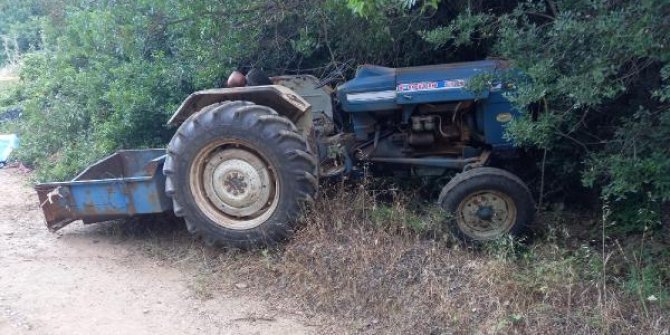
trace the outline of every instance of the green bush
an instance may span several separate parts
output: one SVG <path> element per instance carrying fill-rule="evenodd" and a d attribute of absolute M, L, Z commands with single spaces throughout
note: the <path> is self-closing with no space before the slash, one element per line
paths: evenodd
<path fill-rule="evenodd" d="M 643 207 L 653 207 L 670 199 L 670 146 L 664 144 L 670 134 L 670 39 L 667 17 L 670 13 L 670 3 L 661 0 L 608 2 L 576 1 L 563 2 L 543 1 L 524 1 L 507 10 L 502 10 L 494 3 L 469 6 L 446 26 L 422 33 L 424 37 L 439 49 L 471 44 L 492 45 L 487 54 L 509 59 L 524 72 L 528 80 L 516 82 L 517 90 L 509 96 L 523 112 L 532 110 L 531 106 L 538 103 L 541 107 L 539 115 L 526 112 L 523 118 L 512 123 L 507 134 L 521 145 L 547 150 L 549 176 L 563 184 L 580 177 L 585 186 L 596 189 L 617 210 L 630 200 L 643 201 Z M 561 192 L 570 194 L 570 190 L 562 189 Z"/>
<path fill-rule="evenodd" d="M 165 146 L 174 130 L 164 125 L 184 97 L 196 90 L 222 86 L 229 72 L 234 68 L 254 66 L 264 68 L 271 74 L 295 73 L 309 71 L 323 76 L 337 67 L 350 74 L 354 68 L 340 65 L 367 62 L 399 65 L 422 61 L 426 58 L 415 50 L 430 50 L 429 44 L 414 38 L 414 31 L 427 28 L 429 19 L 399 10 L 362 21 L 352 13 L 345 2 L 337 0 L 276 2 L 264 0 L 219 3 L 177 0 L 124 2 L 70 0 L 58 2 L 16 2 L 11 5 L 17 8 L 15 15 L 7 15 L 7 26 L 18 27 L 28 14 L 33 32 L 38 32 L 40 43 L 23 51 L 20 88 L 10 94 L 3 93 L 0 104 L 6 108 L 19 106 L 24 109 L 22 122 L 12 126 L 22 139 L 23 146 L 18 157 L 37 170 L 39 180 L 64 180 L 70 178 L 88 164 L 118 149 Z M 7 29 L 0 24 L 0 34 Z M 367 38 L 351 38 L 359 34 Z M 406 42 L 397 43 L 396 37 Z"/>
<path fill-rule="evenodd" d="M 40 179 L 68 179 L 92 161 L 118 149 L 164 146 L 174 130 L 164 124 L 183 98 L 195 90 L 222 86 L 228 73 L 234 68 L 257 66 L 272 74 L 308 73 L 345 77 L 353 74 L 352 64 L 371 63 L 390 66 L 406 66 L 495 57 L 506 57 L 525 73 L 526 80 L 516 82 L 516 90 L 510 97 L 526 114 L 511 124 L 507 134 L 524 147 L 546 150 L 547 193 L 562 193 L 566 199 L 584 192 L 576 182 L 595 190 L 616 209 L 642 200 L 651 211 L 670 199 L 670 146 L 662 145 L 670 134 L 670 37 L 667 33 L 670 4 L 662 0 L 603 2 L 585 1 L 512 1 L 504 2 L 372 0 L 316 0 L 222 2 L 174 0 L 119 2 L 80 0 L 54 1 L 7 1 L 0 5 L 13 11 L 0 10 L 0 35 L 20 40 L 23 54 L 19 89 L 1 93 L 0 106 L 21 106 L 25 111 L 17 129 L 25 145 L 19 153 L 22 160 L 38 169 Z"/>

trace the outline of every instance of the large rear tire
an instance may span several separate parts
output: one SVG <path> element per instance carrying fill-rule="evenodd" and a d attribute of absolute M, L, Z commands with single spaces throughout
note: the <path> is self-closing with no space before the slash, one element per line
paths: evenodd
<path fill-rule="evenodd" d="M 271 246 L 291 235 L 298 217 L 307 204 L 312 202 L 317 189 L 316 168 L 316 158 L 308 146 L 306 138 L 298 132 L 294 124 L 270 108 L 243 101 L 219 103 L 206 107 L 186 120 L 179 128 L 168 146 L 164 172 L 166 176 L 166 193 L 172 198 L 175 215 L 184 217 L 189 231 L 203 238 L 208 245 L 223 245 L 244 249 Z"/>
<path fill-rule="evenodd" d="M 533 220 L 535 206 L 531 193 L 525 184 L 516 176 L 504 170 L 488 167 L 482 167 L 466 171 L 457 175 L 443 188 L 438 201 L 442 209 L 449 213 L 448 224 L 452 232 L 458 237 L 467 241 L 483 241 L 494 240 L 509 234 L 515 236 L 519 236 L 525 233 L 527 228 Z"/>

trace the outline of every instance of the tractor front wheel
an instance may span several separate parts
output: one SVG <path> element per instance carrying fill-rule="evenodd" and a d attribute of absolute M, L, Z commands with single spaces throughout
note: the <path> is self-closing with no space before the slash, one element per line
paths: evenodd
<path fill-rule="evenodd" d="M 482 241 L 493 240 L 509 234 L 516 236 L 523 234 L 532 221 L 535 207 L 532 196 L 528 188 L 518 177 L 504 170 L 488 167 L 472 169 L 459 174 L 450 181 L 443 189 L 439 198 L 439 204 L 449 215 L 448 224 L 454 234 L 465 241 Z"/>
<path fill-rule="evenodd" d="M 166 193 L 172 197 L 175 214 L 184 217 L 190 232 L 200 236 L 210 245 L 223 245 L 241 248 L 251 248 L 272 245 L 292 234 L 296 220 L 305 204 L 311 202 L 316 191 L 316 160 L 310 149 L 304 136 L 299 133 L 292 122 L 278 115 L 273 109 L 248 102 L 236 101 L 211 105 L 193 115 L 182 124 L 168 146 L 168 154 L 164 167 L 166 178 Z"/>

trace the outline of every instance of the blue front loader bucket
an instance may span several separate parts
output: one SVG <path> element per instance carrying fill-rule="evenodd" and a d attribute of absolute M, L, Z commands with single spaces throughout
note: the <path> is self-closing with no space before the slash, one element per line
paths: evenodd
<path fill-rule="evenodd" d="M 147 150 L 132 150 L 120 151 L 94 164 L 69 182 L 43 183 L 35 186 L 39 199 L 49 230 L 55 231 L 76 220 L 81 220 L 85 223 L 100 222 L 143 214 L 161 213 L 172 209 L 172 203 L 165 193 L 165 176 L 161 173 L 165 156 L 165 149 L 149 149 Z"/>

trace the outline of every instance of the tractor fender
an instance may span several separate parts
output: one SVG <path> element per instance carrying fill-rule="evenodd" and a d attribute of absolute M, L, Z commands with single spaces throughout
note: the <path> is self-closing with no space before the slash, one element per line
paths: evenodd
<path fill-rule="evenodd" d="M 278 85 L 267 85 L 265 86 L 258 86 L 227 88 L 209 89 L 196 92 L 187 97 L 168 122 L 169 125 L 179 125 L 194 113 L 205 107 L 218 102 L 239 100 L 242 101 L 248 101 L 274 109 L 279 114 L 288 118 L 305 134 L 310 134 L 312 122 L 310 110 L 311 106 L 308 102 L 292 90 L 286 87 Z"/>

